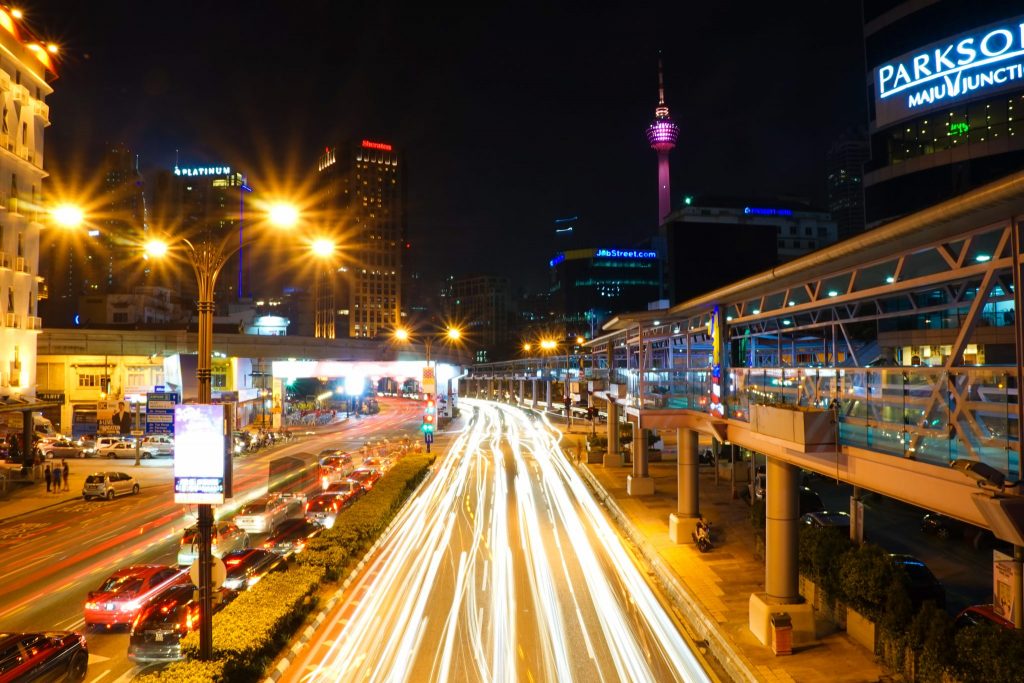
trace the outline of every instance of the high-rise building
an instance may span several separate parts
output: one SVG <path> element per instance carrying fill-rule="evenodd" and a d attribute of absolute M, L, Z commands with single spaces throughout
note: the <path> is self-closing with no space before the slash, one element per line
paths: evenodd
<path fill-rule="evenodd" d="M 665 102 L 662 62 L 659 57 L 658 68 L 659 100 L 655 112 L 655 119 L 648 127 L 646 132 L 648 141 L 652 149 L 656 151 L 658 159 L 658 226 L 671 211 L 670 169 L 669 162 L 669 153 L 676 145 L 679 133 L 679 128 L 670 117 L 668 107 Z"/>
<path fill-rule="evenodd" d="M 217 242 L 229 235 L 236 235 L 240 243 L 248 238 L 247 232 L 250 228 L 250 199 L 252 191 L 243 174 L 228 166 L 209 166 L 185 167 L 176 165 L 171 171 L 165 170 L 157 174 L 153 194 L 153 210 L 149 228 L 159 232 L 165 232 L 194 239 Z M 223 310 L 231 301 L 252 298 L 251 259 L 252 248 L 247 246 L 229 259 L 218 277 L 214 300 L 219 310 Z M 183 264 L 179 264 L 170 283 L 167 279 L 172 273 L 170 264 L 162 264 L 153 279 L 155 284 L 168 285 L 172 282 L 182 292 L 194 296 L 196 284 L 192 272 L 185 272 Z"/>
<path fill-rule="evenodd" d="M 44 129 L 50 125 L 49 108 L 44 99 L 53 92 L 49 82 L 55 75 L 51 53 L 7 10 L 0 7 L 0 46 L 3 52 L 0 68 L 0 203 L 6 211 L 0 211 L 0 312 L 4 330 L 0 340 L 0 400 L 19 394 L 35 396 L 37 334 L 42 327 L 38 312 L 40 280 L 39 273 L 39 243 L 43 204 L 42 185 L 44 176 Z"/>
<path fill-rule="evenodd" d="M 320 192 L 323 199 L 323 212 L 335 233 L 344 236 L 346 264 L 338 271 L 336 306 L 348 312 L 347 334 L 351 337 L 374 337 L 391 333 L 401 323 L 403 256 L 405 237 L 404 192 L 399 154 L 391 144 L 363 139 L 327 148 L 318 163 Z"/>
<path fill-rule="evenodd" d="M 100 164 L 103 177 L 100 187 L 101 197 L 96 207 L 90 211 L 88 230 L 84 235 L 70 239 L 59 231 L 44 232 L 41 241 L 41 273 L 52 286 L 51 295 L 41 307 L 42 316 L 47 326 L 64 327 L 72 325 L 81 313 L 80 298 L 127 292 L 146 283 L 145 263 L 131 257 L 129 250 L 137 250 L 138 237 L 145 228 L 146 218 L 143 181 L 138 169 L 137 158 L 124 143 L 112 143 L 107 146 Z"/>
<path fill-rule="evenodd" d="M 864 175 L 866 224 L 870 228 L 933 205 L 1024 168 L 1024 129 L 1020 121 L 1024 106 L 1024 14 L 1020 3 L 955 0 L 920 2 L 913 0 L 889 0 L 882 2 L 864 2 L 863 9 L 871 158 Z"/>
<path fill-rule="evenodd" d="M 826 188 L 828 208 L 837 227 L 839 240 L 844 239 L 865 230 L 863 175 L 864 166 L 869 157 L 869 150 L 865 133 L 860 130 L 850 130 L 841 135 L 832 145 L 826 156 Z"/>
<path fill-rule="evenodd" d="M 464 331 L 467 338 L 476 349 L 485 351 L 488 358 L 494 358 L 508 345 L 511 310 L 511 285 L 508 277 L 485 275 L 476 275 L 451 280 L 445 297 L 447 318 L 457 325 Z"/>

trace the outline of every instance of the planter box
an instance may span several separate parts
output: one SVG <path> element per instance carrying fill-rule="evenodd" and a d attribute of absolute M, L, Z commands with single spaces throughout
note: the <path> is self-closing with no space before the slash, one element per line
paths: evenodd
<path fill-rule="evenodd" d="M 753 405 L 751 412 L 751 428 L 756 433 L 798 443 L 807 446 L 834 446 L 836 438 L 836 427 L 833 423 L 831 411 L 816 409 L 794 409 L 763 405 Z"/>
<path fill-rule="evenodd" d="M 855 610 L 847 606 L 846 609 L 846 630 L 848 634 L 853 640 L 867 649 L 872 653 L 876 653 L 876 628 L 875 623 Z"/>

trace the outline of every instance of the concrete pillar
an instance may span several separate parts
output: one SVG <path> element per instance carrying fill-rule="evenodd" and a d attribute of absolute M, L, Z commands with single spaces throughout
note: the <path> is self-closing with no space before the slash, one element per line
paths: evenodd
<path fill-rule="evenodd" d="M 620 464 L 619 455 L 620 444 L 619 439 L 619 423 L 618 419 L 619 407 L 613 400 L 609 399 L 607 403 L 607 448 L 603 464 L 604 466 L 608 466 Z"/>
<path fill-rule="evenodd" d="M 526 380 L 520 379 L 518 383 L 518 404 L 521 405 L 524 403 L 525 381 Z"/>
<path fill-rule="evenodd" d="M 798 585 L 798 566 L 799 472 L 798 468 L 774 458 L 768 458 L 766 469 L 766 568 L 765 587 L 768 603 L 787 604 L 801 602 Z"/>
<path fill-rule="evenodd" d="M 493 378 L 488 378 L 487 383 L 487 394 L 486 396 L 487 400 L 493 400 L 494 396 L 494 382 Z"/>
<path fill-rule="evenodd" d="M 552 411 L 554 407 L 552 401 L 552 380 L 548 379 L 545 382 L 545 398 L 546 408 L 548 411 Z"/>
<path fill-rule="evenodd" d="M 699 507 L 699 472 L 698 435 L 695 430 L 679 428 L 677 432 L 677 511 L 670 515 L 669 535 L 674 543 L 692 543 L 691 533 L 694 520 L 700 516 Z"/>
<path fill-rule="evenodd" d="M 649 495 L 654 493 L 654 483 L 648 472 L 648 454 L 647 432 L 636 423 L 633 427 L 634 437 L 632 443 L 632 473 L 627 478 L 627 494 L 631 496 Z"/>
<path fill-rule="evenodd" d="M 536 409 L 538 406 L 538 402 L 537 398 L 538 394 L 538 379 L 531 379 L 531 408 Z"/>

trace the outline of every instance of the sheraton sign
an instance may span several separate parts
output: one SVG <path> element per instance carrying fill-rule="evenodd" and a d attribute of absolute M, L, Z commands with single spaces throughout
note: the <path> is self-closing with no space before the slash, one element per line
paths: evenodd
<path fill-rule="evenodd" d="M 1024 87 L 1024 16 L 1019 16 L 964 33 L 912 51 L 874 68 L 874 96 L 877 126 L 881 127 L 964 101 L 993 95 L 1006 90 Z"/>

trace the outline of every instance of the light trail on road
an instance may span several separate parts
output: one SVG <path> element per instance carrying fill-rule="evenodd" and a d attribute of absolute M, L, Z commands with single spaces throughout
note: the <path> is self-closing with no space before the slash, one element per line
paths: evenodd
<path fill-rule="evenodd" d="M 515 408 L 463 399 L 462 412 L 475 411 L 473 419 L 435 466 L 435 473 L 399 514 L 370 563 L 283 678 L 290 681 L 651 681 L 711 681 L 632 560 L 619 537 L 573 467 L 559 451 L 559 432 Z"/>

